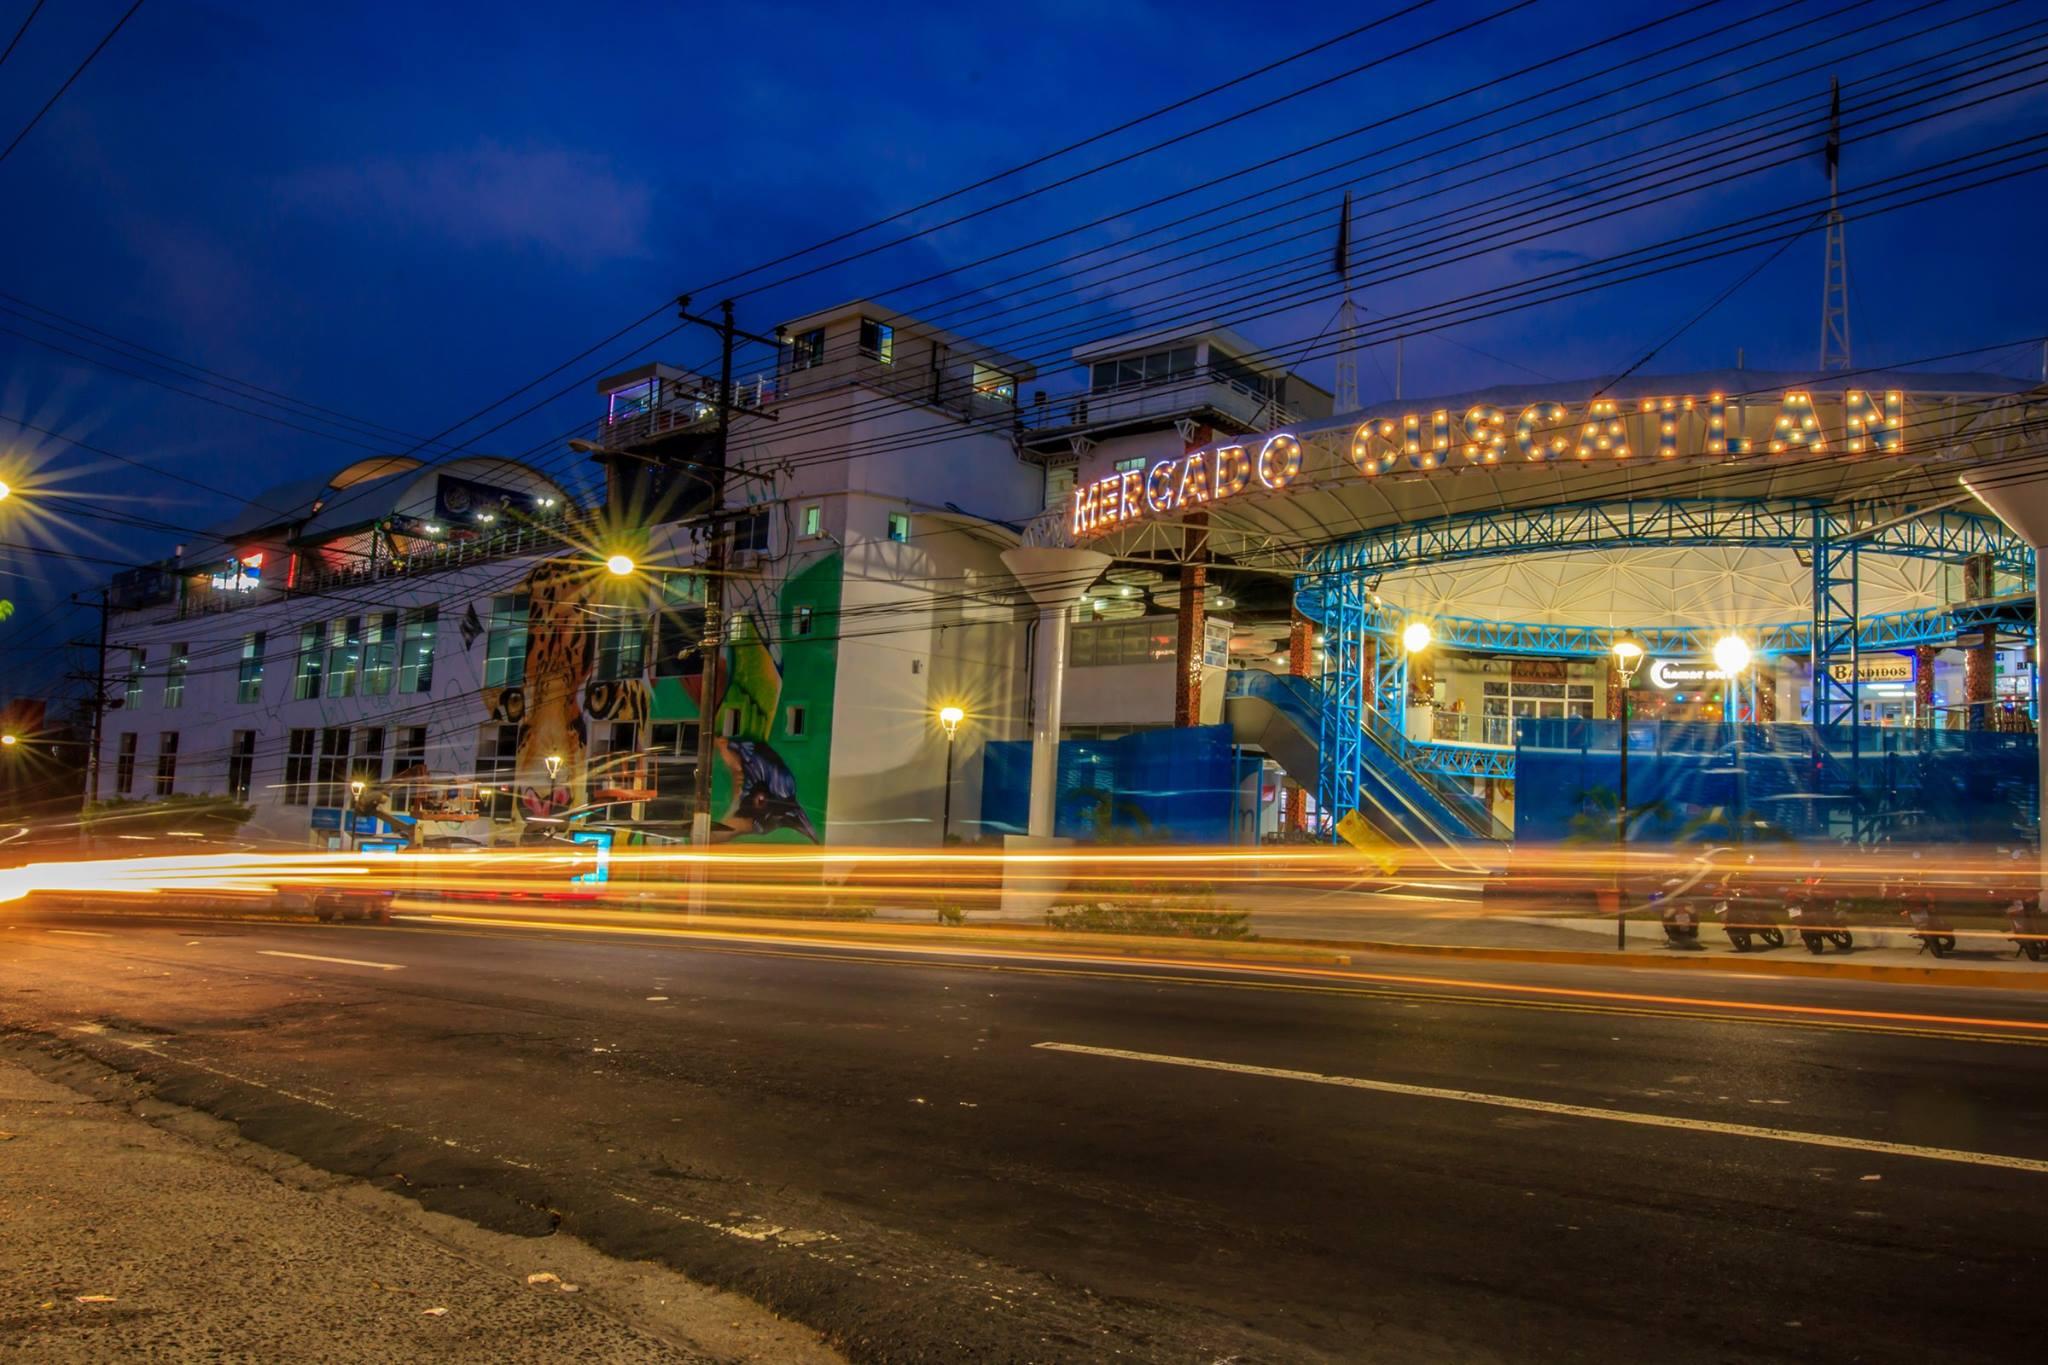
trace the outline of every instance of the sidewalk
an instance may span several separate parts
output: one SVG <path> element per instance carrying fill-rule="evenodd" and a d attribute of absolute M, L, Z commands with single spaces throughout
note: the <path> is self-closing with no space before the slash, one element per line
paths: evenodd
<path fill-rule="evenodd" d="M 529 1239 L 491 1233 L 358 1183 L 336 1179 L 238 1139 L 227 1124 L 156 1102 L 93 1098 L 0 1058 L 0 1355 L 45 1362 L 147 1360 L 556 1361 L 837 1360 L 811 1333 L 736 1297 L 721 1294 L 650 1265 L 616 1262 L 563 1235 Z"/>

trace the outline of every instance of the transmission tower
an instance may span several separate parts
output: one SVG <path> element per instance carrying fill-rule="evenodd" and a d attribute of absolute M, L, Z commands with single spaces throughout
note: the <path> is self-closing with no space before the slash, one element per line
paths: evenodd
<path fill-rule="evenodd" d="M 1838 205 L 1838 188 L 1840 149 L 1840 104 L 1839 79 L 1831 79 L 1831 108 L 1825 155 L 1829 186 L 1829 207 L 1827 216 L 1819 370 L 1844 372 L 1852 367 L 1850 323 L 1844 221 Z"/>
<path fill-rule="evenodd" d="M 1344 284 L 1345 292 L 1339 314 L 1341 344 L 1336 371 L 1336 391 L 1334 397 L 1334 413 L 1341 414 L 1355 411 L 1360 407 L 1356 336 L 1357 309 L 1350 292 L 1349 275 L 1349 257 L 1351 210 L 1351 195 L 1347 191 L 1344 200 L 1335 256 L 1335 268 Z"/>

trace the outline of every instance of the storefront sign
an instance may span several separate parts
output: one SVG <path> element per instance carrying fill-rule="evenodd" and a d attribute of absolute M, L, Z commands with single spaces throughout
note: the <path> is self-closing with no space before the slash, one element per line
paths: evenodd
<path fill-rule="evenodd" d="M 1232 624 L 1204 616 L 1203 664 L 1208 667 L 1229 668 L 1229 644 Z"/>
<path fill-rule="evenodd" d="M 310 813 L 310 829 L 321 830 L 339 831 L 342 827 L 342 808 L 314 807 Z"/>
<path fill-rule="evenodd" d="M 1915 680 L 1917 673 L 1915 655 L 1890 652 L 1871 655 L 1859 655 L 1853 666 L 1858 683 L 1889 682 L 1909 682 Z M 1829 676 L 1838 683 L 1850 682 L 1852 665 L 1845 661 L 1828 664 Z"/>
<path fill-rule="evenodd" d="M 1567 663 L 1564 659 L 1514 658 L 1510 666 L 1510 680 L 1516 683 L 1562 683 L 1567 681 Z"/>
<path fill-rule="evenodd" d="M 1839 426 L 1822 428 L 1812 393 L 1801 389 L 1757 401 L 1717 394 L 1531 403 L 1514 411 L 1484 404 L 1366 419 L 1344 418 L 1259 435 L 1219 440 L 1140 470 L 1127 470 L 1076 488 L 1070 493 L 1071 533 L 1079 540 L 1137 521 L 1203 509 L 1236 497 L 1283 491 L 1296 481 L 1304 467 L 1304 444 L 1333 438 L 1356 475 L 1370 479 L 1475 466 L 1678 459 L 1722 460 L 1752 456 L 1900 454 L 1905 448 L 1903 392 L 1848 389 L 1839 398 Z M 1753 424 L 1765 434 L 1747 434 Z"/>
<path fill-rule="evenodd" d="M 1652 661 L 1644 671 L 1652 688 L 1665 691 L 1727 681 L 1730 675 L 1705 661 L 1660 659 Z"/>

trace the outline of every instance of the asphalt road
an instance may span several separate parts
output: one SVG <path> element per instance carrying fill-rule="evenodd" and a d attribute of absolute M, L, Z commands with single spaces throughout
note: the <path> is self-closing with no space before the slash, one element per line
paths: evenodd
<path fill-rule="evenodd" d="M 2011 1360 L 2039 1358 L 2039 1292 L 2048 1246 L 2048 994 L 1362 958 L 1353 972 L 1038 961 L 536 930 L 170 922 L 0 910 L 0 1022 L 17 1054 L 60 1045 L 145 1076 L 167 1097 L 234 1119 L 247 1136 L 510 1232 L 569 1229 L 616 1255 L 654 1258 L 818 1328 L 853 1357 L 882 1360 Z"/>

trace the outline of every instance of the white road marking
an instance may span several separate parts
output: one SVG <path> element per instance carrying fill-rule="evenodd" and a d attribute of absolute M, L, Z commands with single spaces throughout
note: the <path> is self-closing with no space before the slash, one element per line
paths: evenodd
<path fill-rule="evenodd" d="M 280 957 L 370 968 L 389 971 L 402 969 L 403 964 L 395 964 L 328 956 L 307 954 L 277 950 L 258 950 L 261 955 Z"/>
<path fill-rule="evenodd" d="M 1322 1084 L 1418 1098 L 1455 1101 L 1507 1109 L 1766 1140 L 2048 1174 L 2048 1160 L 2044 1160 L 1799 1131 L 1545 1101 L 1519 1097 L 1178 1056 L 1057 1042 L 1040 1042 L 1033 1047 L 1044 1050 Z"/>
<path fill-rule="evenodd" d="M 50 928 L 45 932 L 64 935 L 108 938 L 114 936 L 110 933 L 97 931 L 84 931 L 68 929 Z"/>

